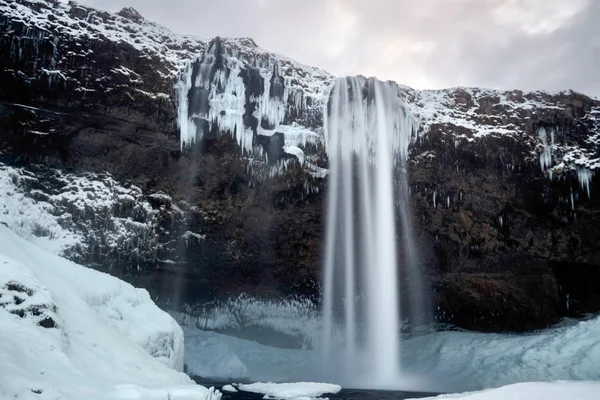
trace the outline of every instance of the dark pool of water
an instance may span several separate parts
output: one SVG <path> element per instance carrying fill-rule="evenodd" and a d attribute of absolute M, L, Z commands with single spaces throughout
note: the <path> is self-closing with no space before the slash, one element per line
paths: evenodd
<path fill-rule="evenodd" d="M 430 397 L 438 395 L 440 393 L 411 392 L 397 391 L 370 390 L 363 389 L 342 389 L 342 391 L 336 394 L 325 394 L 320 397 L 332 400 L 400 400 L 416 398 Z M 239 391 L 234 393 L 223 392 L 222 400 L 260 400 L 264 398 L 262 394 Z M 213 386 L 217 389 L 221 390 L 222 386 L 230 382 L 217 382 L 205 381 L 201 379 L 194 379 L 197 383 L 207 387 Z"/>

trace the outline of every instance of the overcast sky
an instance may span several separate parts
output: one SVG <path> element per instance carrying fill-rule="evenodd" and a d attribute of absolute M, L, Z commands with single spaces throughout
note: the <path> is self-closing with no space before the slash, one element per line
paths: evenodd
<path fill-rule="evenodd" d="M 337 75 L 364 75 L 393 80 L 419 89 L 461 86 L 532 90 L 536 89 L 557 90 L 571 88 L 600 98 L 600 0 L 80 0 L 84 4 L 111 11 L 117 11 L 125 6 L 133 6 L 147 19 L 163 24 L 175 32 L 203 36 L 252 37 L 261 47 L 286 55 L 302 63 L 319 67 Z"/>

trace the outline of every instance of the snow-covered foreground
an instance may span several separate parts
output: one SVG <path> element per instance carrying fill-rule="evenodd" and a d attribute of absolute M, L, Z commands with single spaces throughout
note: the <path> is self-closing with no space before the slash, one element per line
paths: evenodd
<path fill-rule="evenodd" d="M 600 396 L 600 382 L 555 382 L 551 383 L 529 382 L 510 385 L 495 389 L 491 389 L 478 392 L 474 392 L 458 394 L 449 394 L 419 400 L 444 399 L 485 400 L 589 400 L 597 400 Z"/>
<path fill-rule="evenodd" d="M 521 382 L 586 381 L 600 380 L 600 316 L 584 321 L 572 322 L 547 330 L 529 334 L 485 334 L 462 331 L 437 332 L 405 339 L 402 343 L 402 355 L 405 378 L 389 384 L 387 388 L 444 392 L 458 392 L 494 388 Z M 321 357 L 316 341 L 311 343 L 316 350 L 271 347 L 249 340 L 207 331 L 184 325 L 186 363 L 191 374 L 214 379 L 286 382 L 303 380 L 318 381 L 325 379 L 320 367 Z M 290 333 L 286 314 L 287 306 L 282 309 L 281 323 L 277 323 L 274 309 L 262 325 L 260 319 L 249 319 L 255 325 L 268 327 L 278 332 Z M 344 387 L 370 387 L 368 382 L 338 382 Z M 307 323 L 306 339 L 313 336 L 316 323 Z M 218 328 L 217 319 L 207 319 L 213 329 Z"/>
<path fill-rule="evenodd" d="M 128 284 L 110 276 L 81 266 L 49 253 L 17 235 L 0 223 L 0 361 L 0 398 L 39 399 L 103 399 L 219 399 L 221 394 L 194 384 L 181 370 L 183 366 L 183 331 L 170 316 L 156 307 L 145 290 L 137 289 Z"/>

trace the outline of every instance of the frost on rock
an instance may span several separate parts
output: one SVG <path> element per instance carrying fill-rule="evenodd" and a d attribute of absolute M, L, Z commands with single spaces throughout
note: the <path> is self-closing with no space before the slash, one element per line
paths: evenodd
<path fill-rule="evenodd" d="M 196 233 L 190 231 L 186 231 L 182 236 L 182 237 L 188 244 L 194 240 L 200 242 L 206 239 L 206 235 L 204 235 Z"/>
<path fill-rule="evenodd" d="M 15 2 L 11 0 L 0 0 L 0 14 L 24 24 L 24 37 L 37 40 L 41 44 L 51 31 L 55 33 L 52 49 L 54 50 L 50 65 L 56 67 L 59 60 L 56 50 L 60 42 L 65 39 L 82 41 L 105 40 L 129 45 L 141 52 L 143 57 L 153 56 L 158 57 L 166 70 L 166 76 L 175 77 L 184 64 L 194 53 L 204 48 L 207 40 L 192 36 L 175 34 L 164 27 L 145 19 L 134 9 L 126 8 L 115 14 L 76 4 L 75 2 L 65 2 L 49 0 L 38 0 L 22 2 Z M 77 79 L 66 75 L 59 76 L 60 71 L 55 69 L 49 74 L 56 74 L 63 82 Z M 11 57 L 21 57 L 17 47 Z"/>
<path fill-rule="evenodd" d="M 10 167 L 0 163 L 0 221 L 24 237 L 54 253 L 68 256 L 77 261 L 91 261 L 110 256 L 129 257 L 132 263 L 153 262 L 157 256 L 157 209 L 152 207 L 149 200 L 158 207 L 170 203 L 170 197 L 162 194 L 153 194 L 146 198 L 140 189 L 134 185 L 123 186 L 108 175 L 86 174 L 76 175 L 35 167 L 30 169 Z"/>

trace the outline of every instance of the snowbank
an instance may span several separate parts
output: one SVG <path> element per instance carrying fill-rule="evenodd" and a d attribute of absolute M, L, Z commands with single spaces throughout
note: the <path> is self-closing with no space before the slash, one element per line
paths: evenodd
<path fill-rule="evenodd" d="M 403 345 L 405 370 L 445 380 L 452 390 L 476 390 L 529 381 L 540 381 L 577 380 L 581 381 L 600 380 L 600 316 L 586 321 L 529 334 L 486 334 L 470 332 L 438 332 L 404 341 Z"/>
<path fill-rule="evenodd" d="M 280 399 L 302 399 L 317 398 L 317 397 L 327 393 L 338 393 L 342 388 L 338 385 L 325 383 L 305 382 L 299 382 L 295 383 L 264 383 L 242 384 L 237 385 L 238 390 L 255 393 L 264 394 L 265 398 Z"/>
<path fill-rule="evenodd" d="M 156 307 L 145 290 L 137 289 L 128 284 L 110 276 L 81 266 L 49 253 L 15 234 L 0 223 L 0 357 L 0 398 L 71 399 L 166 399 L 168 395 L 173 399 L 219 399 L 220 393 L 196 385 L 184 374 L 175 370 L 183 367 L 183 332 L 171 317 Z"/>
<path fill-rule="evenodd" d="M 321 369 L 315 368 L 318 359 L 314 357 L 314 352 L 305 350 L 277 348 L 263 345 L 251 340 L 247 340 L 213 332 L 204 331 L 194 328 L 184 326 L 185 340 L 185 361 L 190 375 L 196 375 L 207 379 L 230 380 L 269 381 L 283 382 L 297 380 L 311 380 L 319 378 L 318 373 Z"/>
<path fill-rule="evenodd" d="M 491 389 L 478 392 L 442 395 L 435 397 L 435 399 L 453 399 L 476 400 L 505 400 L 509 399 L 538 400 L 597 400 L 600 396 L 600 382 L 559 382 L 547 383 L 529 382 L 510 385 L 495 389 Z"/>

